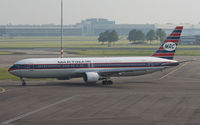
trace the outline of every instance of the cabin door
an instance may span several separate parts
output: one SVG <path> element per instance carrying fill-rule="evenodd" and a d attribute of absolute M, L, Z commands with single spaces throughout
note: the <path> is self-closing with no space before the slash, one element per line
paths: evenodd
<path fill-rule="evenodd" d="M 93 68 L 93 62 L 91 61 L 92 62 L 88 63 L 88 68 Z"/>

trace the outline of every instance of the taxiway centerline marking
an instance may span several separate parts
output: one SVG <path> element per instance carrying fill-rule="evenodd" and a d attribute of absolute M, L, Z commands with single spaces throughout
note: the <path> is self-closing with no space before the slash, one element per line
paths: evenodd
<path fill-rule="evenodd" d="M 160 78 L 159 79 L 159 80 L 163 79 L 171 74 L 173 74 L 173 73 L 187 65 L 189 62 L 188 62 L 184 64 L 178 68 L 172 71 Z"/>
<path fill-rule="evenodd" d="M 0 94 L 6 92 L 6 90 L 4 88 L 0 87 Z"/>
<path fill-rule="evenodd" d="M 15 121 L 19 120 L 26 117 L 41 111 L 49 108 L 54 106 L 68 101 L 80 95 L 74 95 L 76 96 L 69 97 L 62 100 L 58 101 L 54 103 L 43 107 L 32 111 L 18 116 L 8 120 L 1 123 L 1 125 L 8 125 Z"/>

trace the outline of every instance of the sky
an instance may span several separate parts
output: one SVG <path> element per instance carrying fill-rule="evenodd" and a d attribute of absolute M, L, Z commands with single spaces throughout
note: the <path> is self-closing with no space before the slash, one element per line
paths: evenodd
<path fill-rule="evenodd" d="M 114 21 L 118 24 L 148 24 L 146 23 L 152 24 L 156 23 L 160 24 L 171 23 L 177 24 L 186 23 L 196 24 L 200 22 L 200 0 L 64 0 L 64 24 L 66 25 L 78 23 L 82 20 L 89 18 L 105 18 Z M 0 0 L 0 25 L 11 24 L 60 24 L 60 0 Z"/>

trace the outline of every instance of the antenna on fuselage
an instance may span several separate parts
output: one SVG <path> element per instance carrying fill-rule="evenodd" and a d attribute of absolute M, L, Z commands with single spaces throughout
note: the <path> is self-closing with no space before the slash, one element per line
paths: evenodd
<path fill-rule="evenodd" d="M 61 0 L 61 58 L 63 58 L 63 0 Z"/>

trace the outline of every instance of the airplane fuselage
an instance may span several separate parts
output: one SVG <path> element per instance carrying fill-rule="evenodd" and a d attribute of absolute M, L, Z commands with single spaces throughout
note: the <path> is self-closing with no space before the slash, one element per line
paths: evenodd
<path fill-rule="evenodd" d="M 10 73 L 19 77 L 24 78 L 49 78 L 68 79 L 76 77 L 83 77 L 85 73 L 89 72 L 93 72 L 97 73 L 101 76 L 100 77 L 110 73 L 113 74 L 110 76 L 130 76 L 141 75 L 153 72 L 162 70 L 168 67 L 179 65 L 177 61 L 154 57 L 94 57 L 90 58 L 39 58 L 27 59 L 21 60 L 15 63 L 9 70 Z"/>

